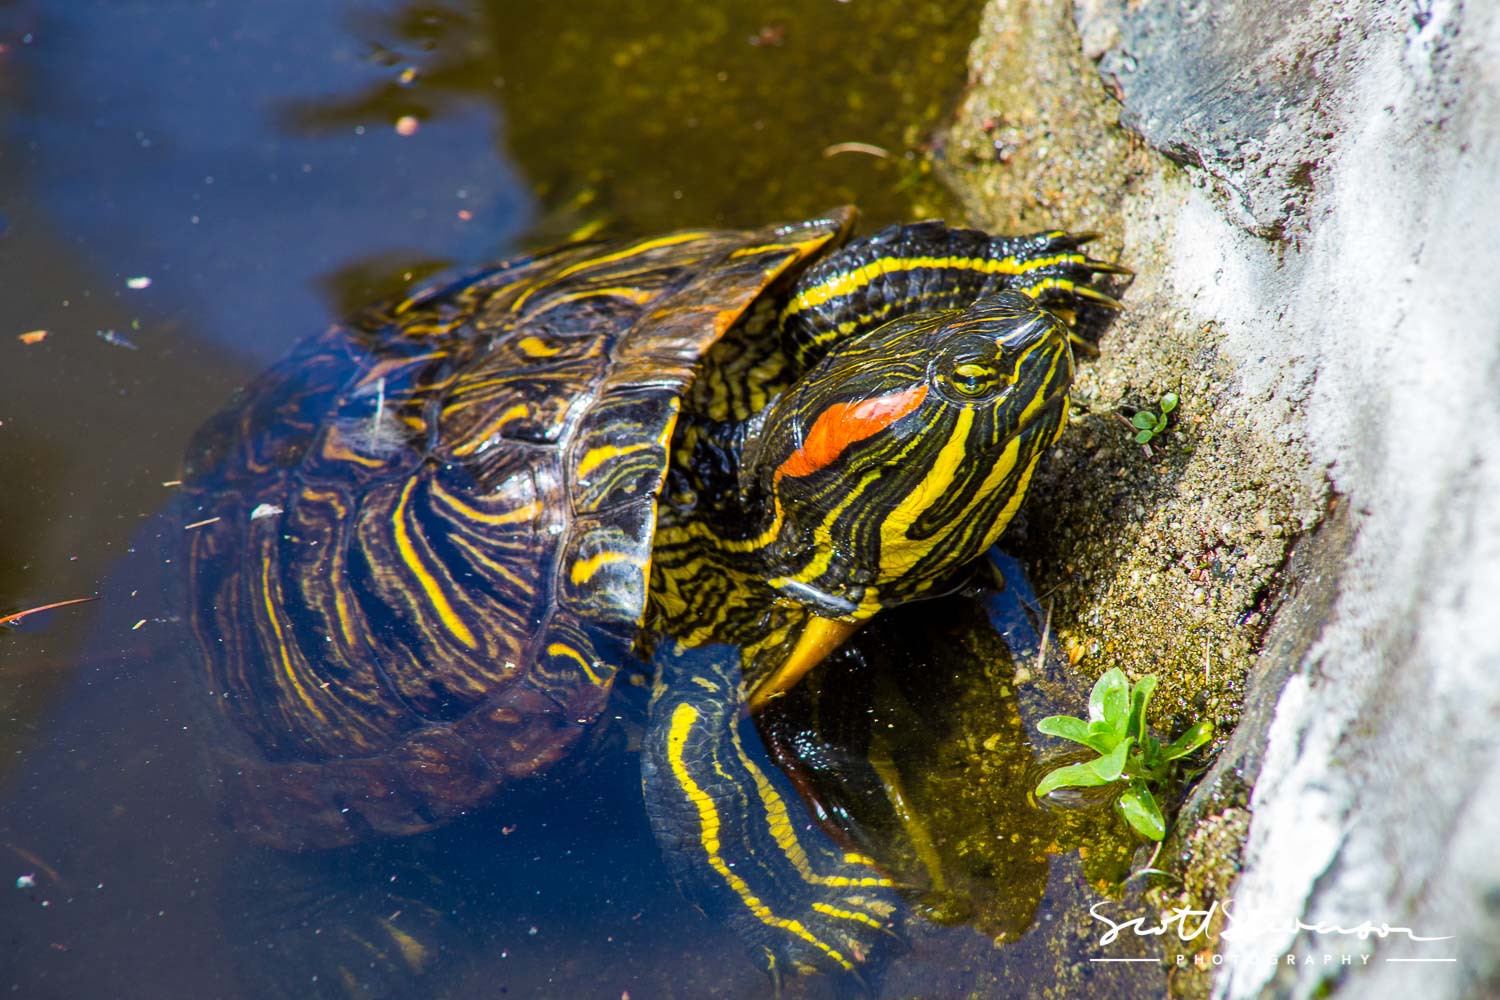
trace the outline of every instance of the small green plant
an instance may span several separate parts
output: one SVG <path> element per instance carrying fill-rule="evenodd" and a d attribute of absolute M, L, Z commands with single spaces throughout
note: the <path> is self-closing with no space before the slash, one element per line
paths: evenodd
<path fill-rule="evenodd" d="M 1145 675 L 1133 686 L 1121 669 L 1113 668 L 1100 677 L 1089 696 L 1089 720 L 1063 715 L 1046 717 L 1038 723 L 1039 731 L 1087 746 L 1100 755 L 1096 760 L 1059 767 L 1047 774 L 1035 789 L 1039 799 L 1058 788 L 1103 786 L 1118 782 L 1126 785 L 1114 803 L 1128 824 L 1144 837 L 1160 842 L 1165 834 L 1165 825 L 1155 794 L 1170 780 L 1176 762 L 1211 740 L 1214 730 L 1211 721 L 1198 721 L 1171 744 L 1163 744 L 1147 731 L 1146 708 L 1158 682 L 1155 675 Z"/>
<path fill-rule="evenodd" d="M 1145 445 L 1167 428 L 1169 414 L 1177 407 L 1179 400 L 1175 393 L 1168 392 L 1159 399 L 1160 417 L 1153 410 L 1143 409 L 1136 412 L 1130 424 L 1136 429 L 1135 442 Z"/>

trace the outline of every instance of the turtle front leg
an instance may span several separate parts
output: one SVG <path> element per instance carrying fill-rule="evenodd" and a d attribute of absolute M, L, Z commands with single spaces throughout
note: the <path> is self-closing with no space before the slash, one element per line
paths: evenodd
<path fill-rule="evenodd" d="M 655 835 L 683 893 L 710 917 L 725 920 L 763 959 L 772 976 L 832 971 L 867 979 L 901 941 L 894 928 L 905 906 L 891 881 L 866 857 L 838 849 L 812 822 L 767 757 L 744 711 L 738 649 L 721 645 L 690 649 L 664 638 L 654 658 L 657 677 L 642 753 L 643 792 Z"/>

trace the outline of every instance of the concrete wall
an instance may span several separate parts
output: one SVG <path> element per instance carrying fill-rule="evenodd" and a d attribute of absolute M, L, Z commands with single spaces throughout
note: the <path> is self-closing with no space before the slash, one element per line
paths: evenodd
<path fill-rule="evenodd" d="M 1106 5 L 1079 12 L 1082 35 L 1100 47 L 1100 72 L 1123 95 L 1123 124 L 1209 180 L 1177 207 L 1167 269 L 1195 317 L 1218 324 L 1246 396 L 1297 383 L 1301 440 L 1349 506 L 1353 539 L 1339 566 L 1336 598 L 1325 620 L 1298 622 L 1312 642 L 1278 690 L 1254 790 L 1244 869 L 1233 892 L 1236 912 L 1279 918 L 1282 929 L 1226 941 L 1217 996 L 1308 995 L 1325 980 L 1340 996 L 1495 996 L 1500 942 L 1500 350 L 1500 16 L 1485 4 L 1261 3 Z M 1398 933 L 1381 941 L 1292 929 L 1288 917 L 1312 924 L 1388 923 L 1451 941 L 1415 942 Z M 1323 965 L 1323 953 L 1364 950 L 1369 963 Z"/>
<path fill-rule="evenodd" d="M 1197 713 L 1233 729 L 1158 865 L 1182 874 L 1180 899 L 1198 905 L 1231 899 L 1239 931 L 1183 950 L 1216 954 L 1222 964 L 1171 980 L 1177 995 L 1500 996 L 1500 185 L 1500 14 L 1492 4 L 1253 0 L 994 0 L 970 59 L 971 87 L 946 148 L 948 176 L 978 222 L 1009 229 L 1041 222 L 1096 229 L 1138 276 L 1075 392 L 1084 412 L 1037 483 L 1018 537 L 1039 592 L 1055 594 L 1054 628 L 1093 675 L 1111 666 L 1162 673 L 1166 729 Z M 1116 419 L 1169 388 L 1184 396 L 1180 421 L 1151 457 L 1134 454 Z M 1298 922 L 1406 927 L 1432 941 L 1299 930 Z"/>

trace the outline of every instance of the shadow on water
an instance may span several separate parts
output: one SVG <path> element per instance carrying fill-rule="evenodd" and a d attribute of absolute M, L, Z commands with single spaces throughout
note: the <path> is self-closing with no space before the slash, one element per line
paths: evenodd
<path fill-rule="evenodd" d="M 0 460 L 0 613 L 95 594 L 100 601 L 35 616 L 0 638 L 0 984 L 23 996 L 248 996 L 281 958 L 258 928 L 315 915 L 335 927 L 353 896 L 319 896 L 287 860 L 253 853 L 225 830 L 201 767 L 203 739 L 174 599 L 184 521 L 169 505 L 188 436 L 259 369 L 342 314 L 442 269 L 461 269 L 580 230 L 642 232 L 688 224 L 756 224 L 856 201 L 870 223 L 941 213 L 949 203 L 927 173 L 925 148 L 961 86 L 978 0 L 907 4 L 596 4 L 219 2 L 14 1 L 0 5 Z M 736 941 L 688 906 L 669 884 L 640 805 L 634 737 L 642 693 L 626 689 L 592 753 L 439 833 L 330 860 L 352 886 L 384 885 L 387 897 L 445 909 L 458 931 L 439 970 L 412 995 L 761 996 L 767 983 Z M 1065 878 L 1029 850 L 1012 866 L 1027 898 L 988 896 L 1007 861 L 981 860 L 961 830 L 991 805 L 938 808 L 962 797 L 960 768 L 908 782 L 932 842 L 891 860 L 931 874 L 933 857 L 977 908 L 976 930 L 927 925 L 886 989 L 962 992 L 996 980 L 993 936 L 1026 936 L 1016 912 L 1043 912 Z M 886 747 L 896 767 L 969 739 L 1020 733 L 1017 702 L 983 700 L 993 717 L 955 715 L 940 739 Z M 943 642 L 990 684 L 998 646 L 981 623 L 953 620 Z M 884 714 L 942 715 L 942 701 L 974 701 L 948 686 L 886 684 Z"/>

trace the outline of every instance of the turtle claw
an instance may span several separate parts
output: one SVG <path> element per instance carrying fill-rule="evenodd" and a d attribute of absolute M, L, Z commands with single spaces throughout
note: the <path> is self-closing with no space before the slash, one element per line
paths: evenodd
<path fill-rule="evenodd" d="M 1059 249 L 1076 249 L 1099 238 L 1103 235 L 1100 231 L 1089 231 L 1075 232 L 1057 231 L 1048 234 L 1048 241 L 1052 247 Z"/>
<path fill-rule="evenodd" d="M 1069 291 L 1076 297 L 1115 311 L 1123 310 L 1124 306 L 1118 299 L 1087 284 L 1077 284 Z"/>
<path fill-rule="evenodd" d="M 1098 274 L 1106 274 L 1133 277 L 1135 273 L 1132 269 L 1118 263 L 1091 259 L 1086 259 L 1083 266 L 1092 272 Z"/>
<path fill-rule="evenodd" d="M 1100 351 L 1097 345 L 1081 337 L 1074 331 L 1070 329 L 1068 336 L 1069 341 L 1075 353 L 1081 354 L 1090 359 L 1097 359 L 1100 355 Z"/>
<path fill-rule="evenodd" d="M 1028 245 L 1014 255 L 1021 264 L 1011 286 L 1036 299 L 1074 304 L 1084 301 L 1117 311 L 1124 307 L 1118 299 L 1091 284 L 1097 276 L 1116 276 L 1127 279 L 1135 276 L 1132 269 L 1114 261 L 1095 259 L 1080 249 L 1102 236 L 1098 231 L 1071 232 L 1056 230 L 1021 238 Z"/>
<path fill-rule="evenodd" d="M 1083 300 L 1116 311 L 1123 310 L 1124 306 L 1118 299 L 1088 284 L 1065 278 L 1047 278 L 1028 286 L 1019 288 L 1023 293 L 1040 302 L 1049 303 L 1060 301 L 1066 303 L 1070 300 Z"/>

